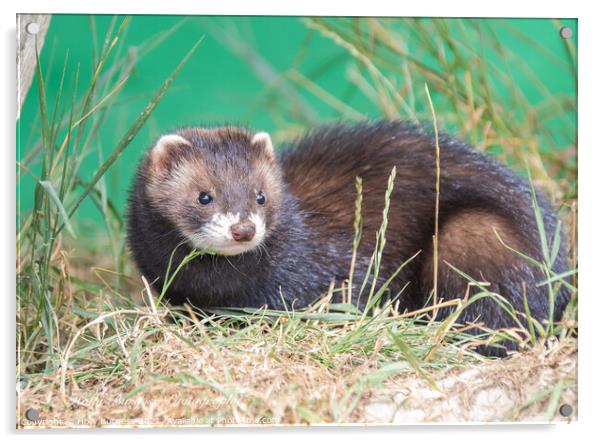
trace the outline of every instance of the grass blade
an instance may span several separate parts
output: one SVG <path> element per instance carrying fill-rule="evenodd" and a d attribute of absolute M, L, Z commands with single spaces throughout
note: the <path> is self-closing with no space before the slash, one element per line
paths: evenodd
<path fill-rule="evenodd" d="M 40 184 L 48 194 L 51 199 L 56 206 L 65 226 L 70 234 L 76 239 L 76 235 L 71 224 L 70 225 L 69 217 L 62 203 L 51 182 L 47 181 L 39 181 Z"/>
<path fill-rule="evenodd" d="M 104 175 L 121 154 L 129 145 L 135 136 L 147 120 L 171 85 L 173 81 L 180 71 L 196 50 L 204 38 L 204 36 L 197 41 L 177 66 L 169 77 L 165 81 L 153 98 L 147 105 L 143 111 L 113 151 L 101 166 L 80 195 L 69 211 L 69 216 L 72 216 L 94 187 Z"/>
<path fill-rule="evenodd" d="M 407 344 L 402 340 L 400 336 L 395 334 L 388 328 L 388 334 L 391 339 L 405 357 L 410 365 L 431 387 L 439 392 L 442 392 L 435 382 L 424 370 L 420 365 L 418 358 Z"/>

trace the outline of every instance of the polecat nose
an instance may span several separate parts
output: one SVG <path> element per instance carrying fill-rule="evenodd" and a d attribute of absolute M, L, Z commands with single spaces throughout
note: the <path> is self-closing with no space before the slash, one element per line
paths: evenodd
<path fill-rule="evenodd" d="M 230 230 L 232 234 L 233 240 L 240 242 L 248 241 L 252 240 L 254 236 L 256 231 L 255 226 L 252 222 L 240 222 L 230 226 Z"/>

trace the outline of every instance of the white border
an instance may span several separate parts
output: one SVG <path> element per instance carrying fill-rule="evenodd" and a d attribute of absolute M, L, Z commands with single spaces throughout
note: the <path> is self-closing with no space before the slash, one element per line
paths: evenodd
<path fill-rule="evenodd" d="M 540 3 L 521 0 L 505 0 L 503 4 L 493 5 L 489 2 L 473 0 L 438 1 L 428 0 L 397 2 L 382 0 L 358 1 L 330 0 L 306 0 L 293 2 L 262 0 L 235 0 L 204 2 L 192 0 L 167 1 L 163 0 L 147 0 L 140 2 L 129 0 L 109 0 L 93 2 L 84 2 L 77 0 L 50 1 L 46 0 L 20 0 L 14 9 L 26 13 L 42 13 L 47 12 L 60 13 L 128 14 L 132 13 L 151 14 L 259 15 L 278 15 L 387 16 L 473 17 L 571 17 L 584 16 L 586 12 L 592 9 L 587 3 L 573 0 L 572 2 L 553 0 Z"/>
<path fill-rule="evenodd" d="M 396 440 L 406 438 L 422 441 L 438 440 L 483 441 L 483 433 L 488 442 L 502 441 L 506 443 L 515 439 L 571 442 L 583 439 L 591 433 L 599 436 L 602 432 L 596 428 L 600 406 L 600 360 L 602 335 L 596 326 L 601 323 L 602 306 L 596 278 L 600 271 L 602 245 L 599 232 L 602 227 L 602 220 L 600 211 L 602 166 L 599 150 L 602 146 L 599 129 L 602 110 L 601 84 L 602 80 L 601 62 L 602 22 L 594 1 L 560 1 L 530 2 L 523 0 L 507 0 L 496 2 L 462 0 L 444 1 L 417 0 L 404 2 L 389 0 L 340 1 L 308 0 L 293 2 L 256 0 L 220 1 L 207 2 L 187 0 L 157 1 L 101 0 L 87 3 L 71 0 L 54 1 L 24 0 L 10 4 L 6 1 L 0 2 L 2 30 L 2 61 L 0 95 L 4 100 L 0 116 L 5 143 L 2 150 L 4 170 L 2 192 L 2 209 L 8 209 L 9 216 L 1 218 L 4 251 L 1 269 L 5 290 L 3 295 L 5 319 L 2 329 L 7 346 L 3 366 L 2 416 L 5 420 L 3 428 L 8 438 L 14 437 L 14 314 L 14 253 L 15 155 L 14 147 L 15 85 L 15 13 L 97 13 L 280 15 L 338 15 L 504 17 L 575 17 L 579 19 L 579 170 L 580 298 L 579 422 L 569 425 L 542 426 L 524 425 L 500 425 L 483 427 L 453 426 L 363 428 L 359 427 L 298 429 L 292 428 L 260 429 L 171 430 L 178 433 L 201 433 L 194 438 L 242 439 L 259 437 L 264 441 L 299 440 L 307 438 L 306 432 L 315 436 L 365 439 L 374 433 L 384 434 L 379 438 Z M 97 441 L 104 440 L 110 435 L 129 431 L 107 431 L 100 432 L 71 431 L 19 432 L 19 438 L 63 440 L 70 435 Z M 144 434 L 142 438 L 164 440 L 167 430 L 136 430 Z"/>

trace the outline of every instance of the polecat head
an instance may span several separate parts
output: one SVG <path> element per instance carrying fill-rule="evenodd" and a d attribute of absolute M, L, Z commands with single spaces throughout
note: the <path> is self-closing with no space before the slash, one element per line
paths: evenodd
<path fill-rule="evenodd" d="M 282 197 L 281 193 L 282 179 L 270 137 L 267 133 L 261 132 L 254 134 L 239 128 L 227 128 L 207 129 L 191 128 L 162 136 L 148 153 L 143 169 L 146 180 L 146 191 L 151 204 L 173 223 L 194 248 L 213 251 L 223 255 L 237 255 L 257 248 L 277 224 Z"/>

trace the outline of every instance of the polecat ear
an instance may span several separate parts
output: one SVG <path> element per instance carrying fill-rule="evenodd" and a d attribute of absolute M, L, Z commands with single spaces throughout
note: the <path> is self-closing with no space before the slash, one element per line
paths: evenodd
<path fill-rule="evenodd" d="M 170 157 L 177 155 L 178 150 L 183 148 L 192 146 L 190 142 L 181 136 L 176 134 L 170 134 L 160 137 L 155 146 L 151 149 L 150 154 L 151 161 L 154 167 L 158 171 L 163 171 L 169 168 L 170 161 Z"/>
<path fill-rule="evenodd" d="M 263 147 L 266 154 L 272 159 L 276 158 L 275 157 L 274 149 L 270 135 L 266 132 L 257 132 L 253 137 L 250 144 L 259 145 Z"/>

